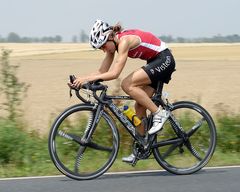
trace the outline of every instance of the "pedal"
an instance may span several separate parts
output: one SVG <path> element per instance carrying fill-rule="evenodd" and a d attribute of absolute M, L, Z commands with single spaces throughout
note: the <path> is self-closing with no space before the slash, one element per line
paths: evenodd
<path fill-rule="evenodd" d="M 128 164 L 133 166 L 133 168 L 136 164 L 138 160 L 138 159 L 135 155 L 134 158 L 130 160 L 127 159 L 128 157 L 125 159 L 124 157 L 122 160 L 123 162 L 128 163 Z"/>
<path fill-rule="evenodd" d="M 138 158 L 136 156 L 133 161 L 130 163 L 132 166 L 133 167 L 135 167 L 136 163 L 137 165 Z"/>

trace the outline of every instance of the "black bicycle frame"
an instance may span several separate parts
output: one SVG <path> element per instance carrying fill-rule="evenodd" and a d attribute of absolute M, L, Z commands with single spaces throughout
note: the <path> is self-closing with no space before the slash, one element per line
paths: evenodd
<path fill-rule="evenodd" d="M 117 118 L 129 133 L 134 139 L 136 141 L 143 146 L 145 146 L 146 142 L 144 138 L 136 131 L 136 128 L 132 123 L 122 112 L 113 102 L 113 100 L 132 100 L 134 99 L 129 96 L 110 96 L 106 94 L 106 90 L 105 90 L 100 94 L 100 98 L 94 92 L 94 97 L 99 101 L 96 108 L 94 122 L 93 120 L 92 126 L 95 126 L 90 129 L 89 139 L 88 137 L 87 141 L 90 140 L 90 137 L 94 131 L 102 115 L 104 108 L 105 107 L 110 108 L 109 109 Z M 173 123 L 173 129 L 176 133 L 182 139 L 177 139 L 177 138 L 171 141 L 161 142 L 156 143 L 155 145 L 150 148 L 152 148 L 160 146 L 163 146 L 176 143 L 182 142 L 185 135 L 175 122 L 174 118 L 170 115 L 170 121 L 172 125 Z M 162 83 L 159 83 L 156 94 L 152 97 L 153 102 L 158 106 L 160 105 L 165 109 L 169 110 L 170 106 L 167 105 L 169 104 L 165 104 L 161 98 L 161 94 L 163 85 Z M 155 137 L 151 137 L 150 142 L 153 142 L 154 138 Z"/>
<path fill-rule="evenodd" d="M 128 120 L 128 119 L 115 104 L 113 104 L 112 100 L 117 99 L 129 100 L 133 100 L 131 97 L 127 96 L 107 96 L 106 94 L 106 98 L 109 99 L 109 104 L 107 105 L 108 107 L 111 111 L 113 113 L 132 136 L 136 140 L 141 144 L 143 145 L 146 143 L 145 142 L 141 136 L 136 132 L 136 128 L 132 125 L 132 122 Z M 185 136 L 184 132 L 176 123 L 172 115 L 171 114 L 169 118 L 175 133 L 181 138 L 176 138 L 169 141 L 162 141 L 154 144 L 150 147 L 152 148 L 169 145 L 174 144 L 178 145 L 177 146 L 183 142 L 186 136 Z M 154 103 L 158 106 L 160 105 L 164 108 L 168 110 L 170 110 L 170 106 L 166 105 L 161 98 L 161 93 L 157 93 L 159 94 L 155 94 L 152 99 Z M 152 137 L 151 142 L 153 142 L 154 137 Z"/>
<path fill-rule="evenodd" d="M 133 100 L 131 97 L 127 96 L 109 96 L 105 95 L 105 98 L 104 96 L 106 102 L 98 104 L 98 109 L 101 109 L 97 111 L 96 117 L 98 117 L 102 115 L 100 114 L 104 106 L 105 106 L 110 109 L 110 110 L 117 118 L 130 134 L 136 141 L 143 145 L 144 145 L 144 139 L 140 136 L 136 130 L 136 128 L 132 123 L 122 112 L 113 102 L 113 100 Z M 97 124 L 97 121 L 96 122 Z"/>

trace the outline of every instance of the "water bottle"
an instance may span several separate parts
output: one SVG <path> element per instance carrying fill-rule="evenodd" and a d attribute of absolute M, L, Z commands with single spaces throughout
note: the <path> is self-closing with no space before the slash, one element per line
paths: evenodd
<path fill-rule="evenodd" d="M 123 108 L 123 114 L 128 117 L 129 121 L 130 119 L 134 125 L 137 126 L 141 124 L 141 120 L 137 117 L 134 110 L 125 105 Z"/>

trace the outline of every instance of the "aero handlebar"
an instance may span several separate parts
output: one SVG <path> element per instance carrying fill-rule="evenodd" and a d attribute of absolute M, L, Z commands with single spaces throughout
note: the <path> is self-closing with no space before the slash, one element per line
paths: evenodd
<path fill-rule="evenodd" d="M 94 98 L 99 101 L 103 103 L 105 103 L 96 93 L 96 92 L 100 90 L 101 91 L 106 91 L 108 87 L 108 86 L 101 84 L 100 82 L 104 81 L 100 79 L 92 82 L 88 82 L 84 84 L 79 88 L 74 87 L 70 86 L 70 90 L 71 89 L 75 90 L 76 94 L 77 97 L 82 101 L 86 103 L 90 102 L 88 101 L 81 96 L 79 92 L 81 88 L 82 89 L 91 90 L 93 93 Z M 73 83 L 76 78 L 74 75 L 70 75 L 69 77 L 70 79 L 70 81 L 73 85 Z"/>

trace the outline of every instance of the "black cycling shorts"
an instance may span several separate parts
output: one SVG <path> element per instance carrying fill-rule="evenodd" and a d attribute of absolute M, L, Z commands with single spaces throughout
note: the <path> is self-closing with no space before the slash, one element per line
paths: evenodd
<path fill-rule="evenodd" d="M 154 58 L 148 61 L 146 65 L 141 68 L 148 74 L 148 75 L 151 81 L 151 82 L 150 86 L 156 89 L 157 87 L 158 82 L 160 81 L 164 83 L 168 83 L 170 82 L 172 73 L 175 71 L 175 61 L 173 56 L 170 50 L 169 49 L 165 49 L 165 50 L 161 52 Z"/>

